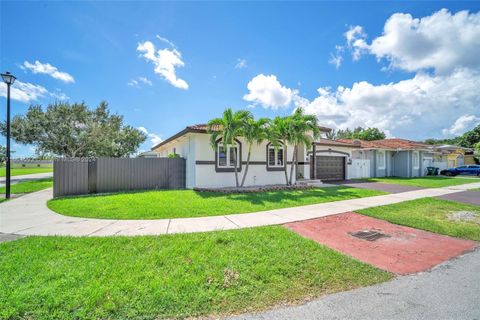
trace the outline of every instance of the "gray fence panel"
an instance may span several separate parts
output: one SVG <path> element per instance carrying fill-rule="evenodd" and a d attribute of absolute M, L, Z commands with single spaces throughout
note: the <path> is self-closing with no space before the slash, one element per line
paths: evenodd
<path fill-rule="evenodd" d="M 181 189 L 186 187 L 186 160 L 181 158 L 99 158 L 90 160 L 76 159 L 55 159 L 54 164 L 54 196 L 75 195 L 93 193 L 103 193 L 121 191 L 146 190 L 151 189 Z"/>
<path fill-rule="evenodd" d="M 65 195 L 76 195 L 88 193 L 88 160 L 78 159 L 54 159 L 54 197 Z"/>

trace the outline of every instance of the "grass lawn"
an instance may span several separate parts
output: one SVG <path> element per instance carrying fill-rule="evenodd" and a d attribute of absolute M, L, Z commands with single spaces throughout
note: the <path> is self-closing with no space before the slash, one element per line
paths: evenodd
<path fill-rule="evenodd" d="M 193 316 L 229 314 L 264 309 L 282 302 L 295 302 L 334 292 L 373 284 L 391 279 L 392 275 L 329 249 L 279 226 L 227 231 L 147 237 L 112 237 L 106 238 L 76 237 L 29 237 L 0 245 L 0 318 L 53 319 L 157 319 L 169 317 L 182 318 Z"/>
<path fill-rule="evenodd" d="M 196 192 L 192 190 L 178 190 L 154 191 L 93 196 L 71 197 L 50 200 L 47 205 L 52 210 L 62 214 L 81 217 L 121 219 L 153 219 L 191 217 L 210 216 L 239 213 L 245 213 L 326 202 L 385 194 L 378 191 L 345 187 L 329 187 L 304 190 L 235 194 L 225 194 L 210 192 Z"/>
<path fill-rule="evenodd" d="M 432 198 L 424 198 L 395 204 L 370 208 L 357 211 L 362 214 L 381 219 L 386 220 L 392 223 L 411 227 L 425 230 L 437 233 L 467 239 L 476 240 L 480 240 L 480 223 L 478 223 L 480 219 L 480 207 L 442 199 Z M 460 211 L 467 211 L 476 213 L 478 219 L 477 222 L 456 221 L 452 221 L 448 219 L 449 214 Z"/>
<path fill-rule="evenodd" d="M 377 182 L 395 184 L 401 185 L 421 187 L 428 188 L 432 188 L 445 187 L 469 183 L 480 182 L 480 179 L 465 178 L 459 177 L 430 176 L 426 176 L 428 177 L 408 178 L 394 177 L 378 178 L 360 179 L 366 181 Z"/>
<path fill-rule="evenodd" d="M 22 193 L 28 193 L 33 192 L 52 187 L 53 185 L 53 179 L 51 178 L 45 178 L 47 179 L 42 179 L 20 182 L 11 185 L 11 193 L 15 194 Z M 0 193 L 5 193 L 5 187 L 0 187 Z"/>
<path fill-rule="evenodd" d="M 12 168 L 11 171 L 11 175 L 13 176 L 17 176 L 29 174 L 44 173 L 53 171 L 53 167 L 43 167 L 37 168 L 39 167 L 35 167 L 33 168 Z M 0 177 L 5 177 L 6 173 L 6 171 L 5 167 L 0 167 Z"/>

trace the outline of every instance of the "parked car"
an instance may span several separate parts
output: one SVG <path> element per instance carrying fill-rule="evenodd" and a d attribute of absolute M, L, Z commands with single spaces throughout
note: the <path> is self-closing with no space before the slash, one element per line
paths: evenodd
<path fill-rule="evenodd" d="M 464 165 L 458 167 L 446 169 L 441 171 L 440 174 L 448 176 L 465 175 L 475 175 L 480 176 L 480 165 Z"/>

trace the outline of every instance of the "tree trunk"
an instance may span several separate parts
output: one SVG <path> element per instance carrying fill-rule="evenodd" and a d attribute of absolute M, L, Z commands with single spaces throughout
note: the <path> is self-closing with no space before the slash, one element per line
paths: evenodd
<path fill-rule="evenodd" d="M 238 189 L 239 185 L 238 175 L 237 162 L 237 150 L 238 149 L 234 148 L 234 168 L 235 178 L 236 186 Z M 241 162 L 241 159 L 240 160 Z"/>
<path fill-rule="evenodd" d="M 250 142 L 249 146 L 247 160 L 245 169 L 241 183 L 241 187 L 244 187 L 244 185 L 248 170 L 249 166 L 250 159 L 251 155 L 251 151 L 252 145 Z M 267 160 L 268 162 L 268 159 Z"/>
<path fill-rule="evenodd" d="M 297 156 L 296 158 L 297 150 L 297 145 L 295 145 L 293 151 L 291 166 L 290 171 L 290 177 L 289 184 L 292 185 L 293 177 L 295 163 Z"/>
<path fill-rule="evenodd" d="M 287 170 L 287 166 L 285 163 L 284 170 L 286 182 L 287 187 L 289 184 L 288 174 Z M 286 162 L 286 159 L 285 160 Z"/>
<path fill-rule="evenodd" d="M 297 184 L 298 174 L 298 145 L 297 147 L 297 151 L 295 153 L 295 184 Z"/>

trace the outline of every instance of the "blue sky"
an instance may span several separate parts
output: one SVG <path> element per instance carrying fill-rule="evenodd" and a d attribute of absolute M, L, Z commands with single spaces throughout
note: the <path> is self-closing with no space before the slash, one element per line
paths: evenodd
<path fill-rule="evenodd" d="M 164 139 L 190 124 L 201 123 L 219 115 L 227 106 L 235 109 L 248 108 L 258 117 L 290 114 L 296 106 L 303 106 L 309 112 L 318 115 L 320 123 L 336 128 L 363 126 L 378 126 L 392 136 L 419 140 L 429 137 L 447 137 L 462 133 L 480 122 L 480 96 L 478 92 L 480 60 L 480 2 L 416 2 L 312 2 L 304 3 L 282 2 L 197 3 L 121 2 L 1 2 L 1 70 L 13 72 L 20 82 L 13 105 L 13 114 L 23 114 L 31 103 L 45 105 L 57 99 L 67 99 L 71 102 L 82 101 L 93 107 L 103 100 L 108 102 L 112 110 L 125 116 L 125 123 L 148 130 L 150 137 L 141 149 L 148 150 L 154 140 Z M 16 157 L 32 154 L 31 147 L 15 145 Z M 5 119 L 5 108 L 1 108 L 0 117 Z M 6 99 L 2 96 L 0 103 L 4 106 Z"/>

